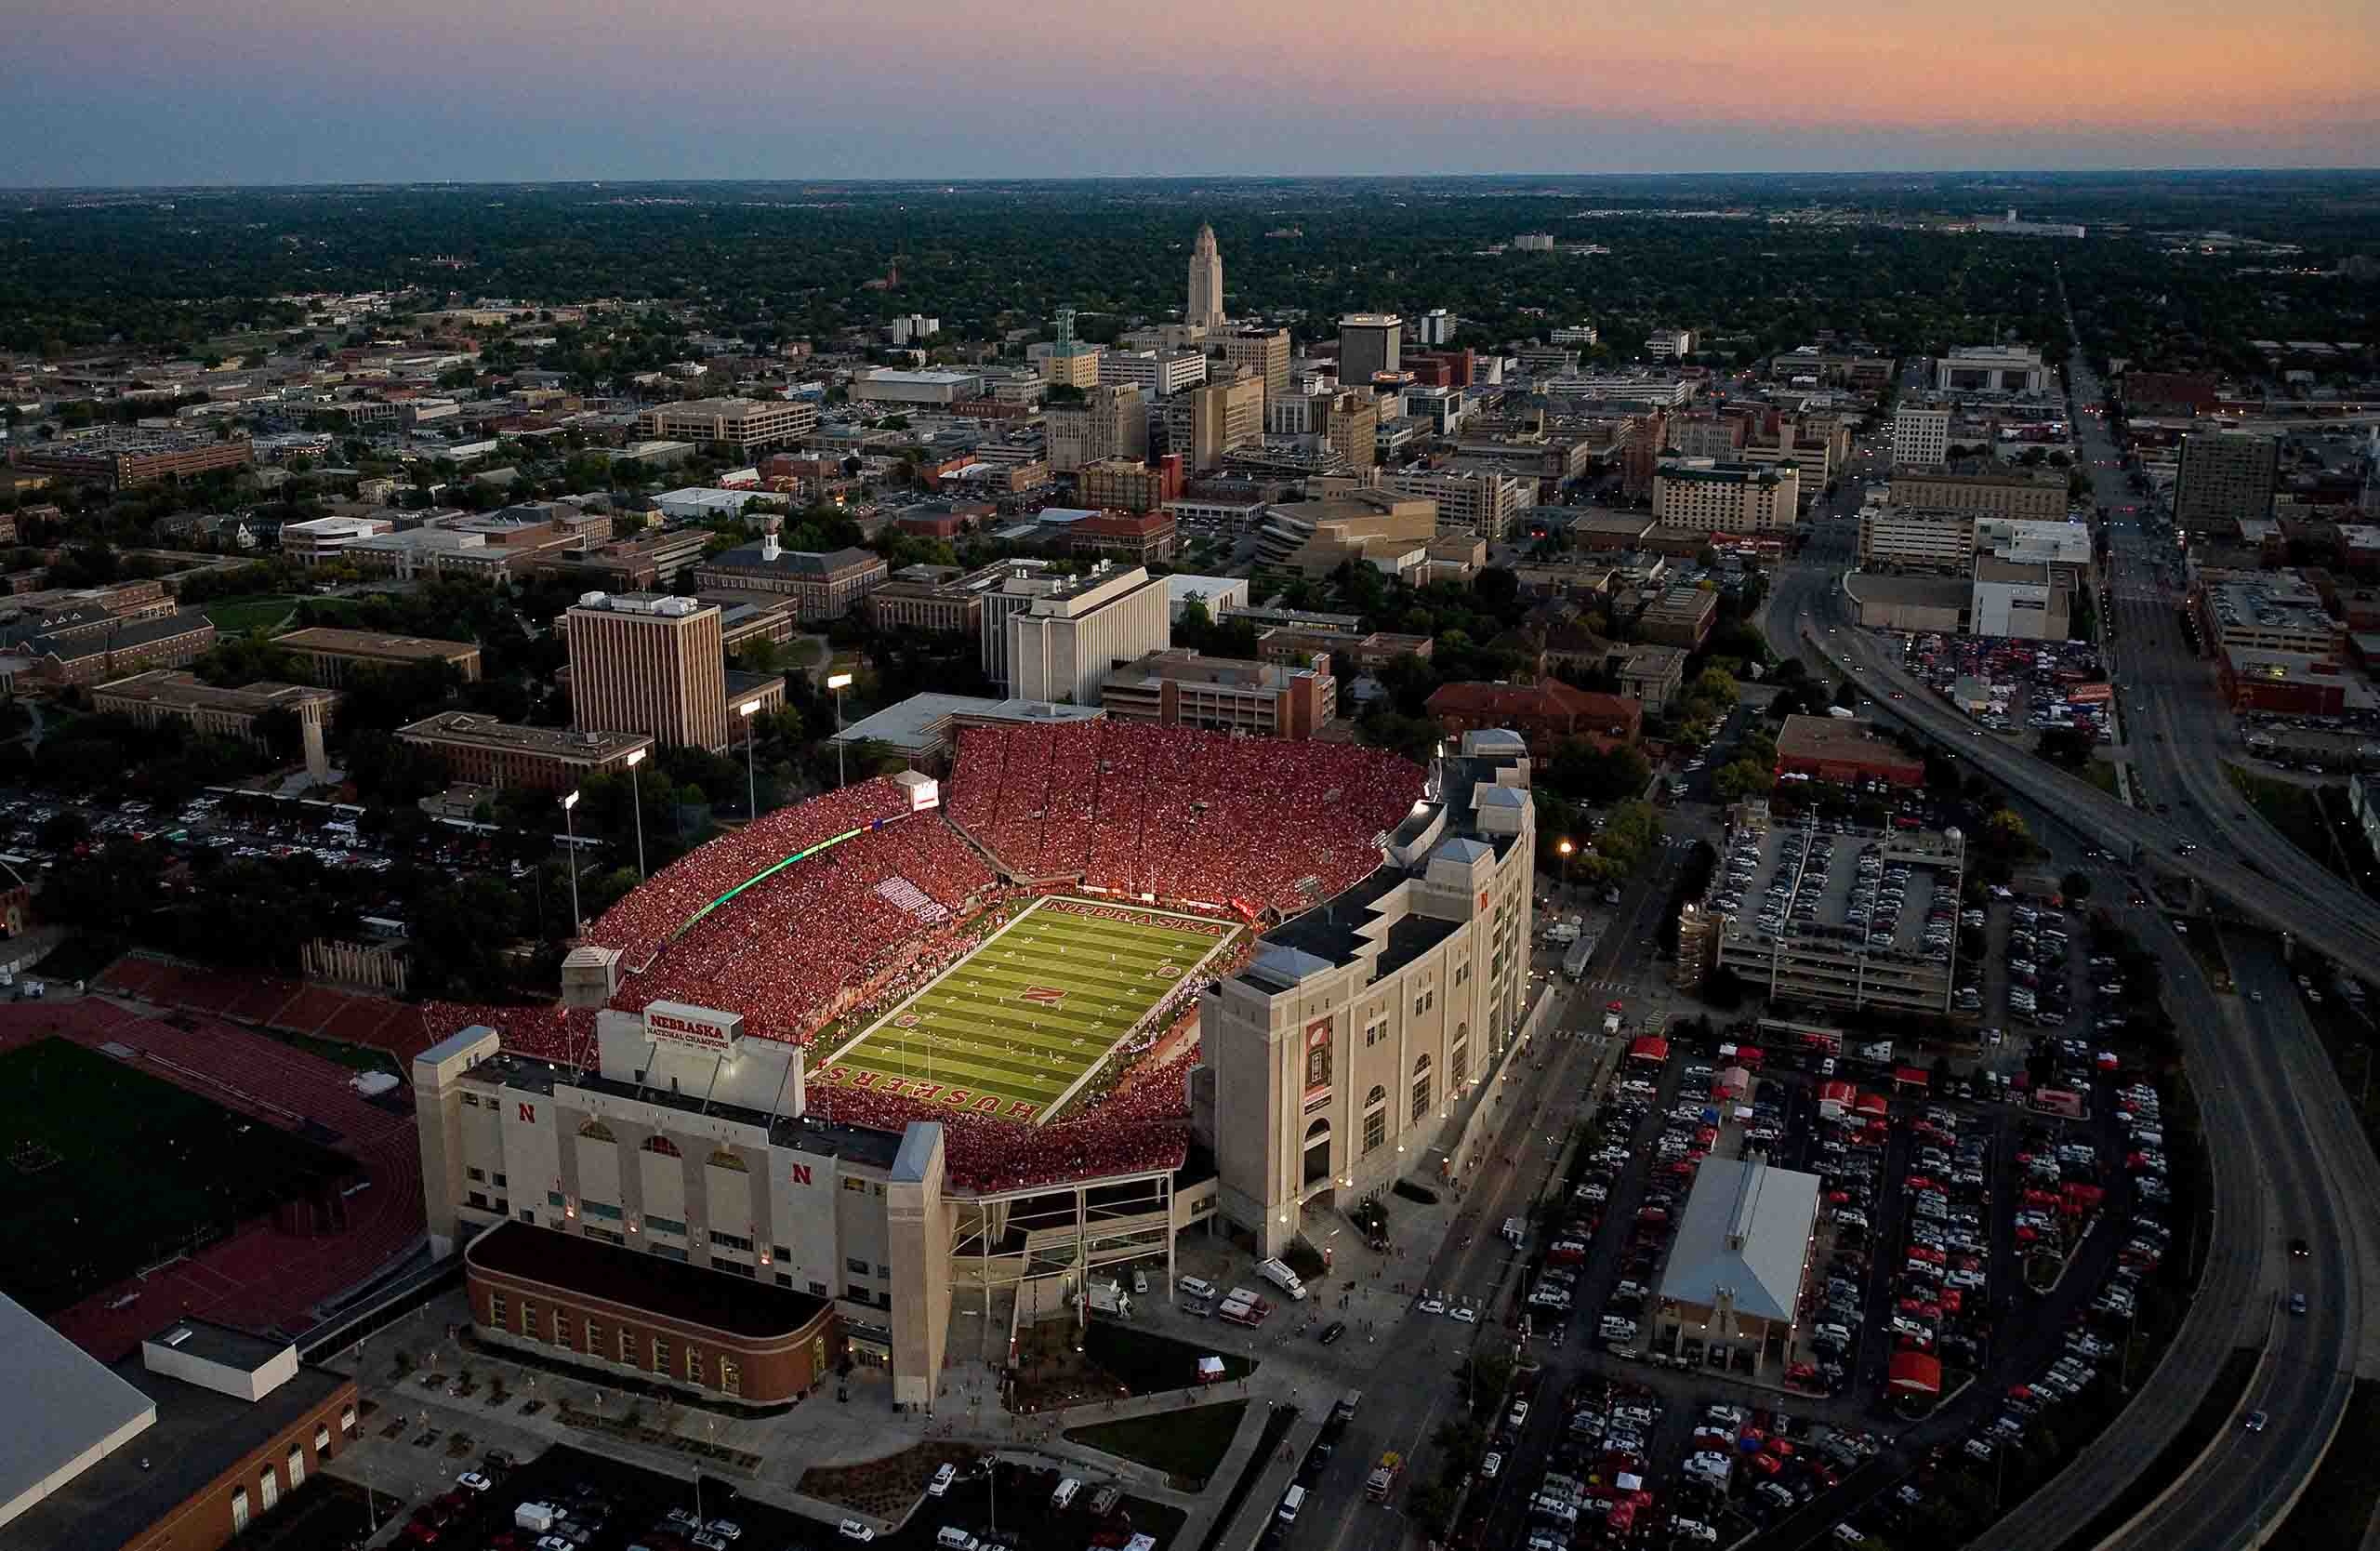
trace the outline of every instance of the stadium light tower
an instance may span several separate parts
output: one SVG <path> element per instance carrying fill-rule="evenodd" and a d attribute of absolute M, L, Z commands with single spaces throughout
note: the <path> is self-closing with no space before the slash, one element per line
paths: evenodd
<path fill-rule="evenodd" d="M 737 714 L 744 719 L 747 730 L 747 820 L 757 821 L 757 790 L 753 750 L 756 735 L 754 717 L 761 702 L 755 700 L 737 706 Z"/>
<path fill-rule="evenodd" d="M 852 673 L 829 674 L 826 681 L 826 687 L 834 694 L 835 700 L 838 760 L 838 786 L 840 789 L 845 783 L 844 749 L 840 736 L 843 730 L 842 714 L 842 694 L 853 682 Z"/>
<path fill-rule="evenodd" d="M 578 883 L 578 867 L 572 814 L 580 798 L 580 792 L 575 789 L 561 799 L 565 819 L 567 864 L 569 868 L 573 908 L 573 928 L 571 935 L 575 938 L 579 935 L 581 920 Z"/>
<path fill-rule="evenodd" d="M 635 771 L 645 758 L 650 749 L 639 749 L 629 753 L 625 762 L 631 774 L 632 787 L 632 805 L 635 815 L 638 862 L 641 881 L 645 877 L 645 855 L 641 830 L 641 782 Z"/>

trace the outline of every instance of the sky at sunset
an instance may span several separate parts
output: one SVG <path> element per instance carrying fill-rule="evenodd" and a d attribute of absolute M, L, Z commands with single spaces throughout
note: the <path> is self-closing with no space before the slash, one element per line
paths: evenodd
<path fill-rule="evenodd" d="M 465 179 L 1095 176 L 1393 172 L 1598 172 L 2371 166 L 2380 162 L 2380 0 L 2305 0 L 2283 10 L 2215 0 L 2087 0 L 2082 6 L 1951 4 L 1947 0 L 1684 0 L 1655 7 L 1588 0 L 684 0 L 668 5 L 551 0 L 7 0 L 12 115 L 23 130 L 0 144 L 0 185 Z"/>

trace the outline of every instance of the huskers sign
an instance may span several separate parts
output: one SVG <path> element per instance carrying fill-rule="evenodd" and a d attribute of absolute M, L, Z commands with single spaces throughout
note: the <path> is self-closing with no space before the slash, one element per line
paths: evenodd
<path fill-rule="evenodd" d="M 673 1001 L 658 1001 L 648 1004 L 642 1012 L 647 1039 L 689 1046 L 717 1054 L 726 1053 L 742 1035 L 742 1015 Z"/>

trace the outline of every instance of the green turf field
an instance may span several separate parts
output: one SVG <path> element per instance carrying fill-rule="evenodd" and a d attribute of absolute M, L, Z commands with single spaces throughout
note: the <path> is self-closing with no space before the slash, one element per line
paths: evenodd
<path fill-rule="evenodd" d="M 812 1080 L 871 1088 L 1033 1123 L 1051 1119 L 1076 1083 L 1100 1065 L 1140 1018 L 1210 956 L 1227 945 L 1238 929 L 1226 923 L 1070 899 L 1044 900 L 915 996 L 840 1049 L 813 1071 Z"/>
<path fill-rule="evenodd" d="M 62 1308 L 195 1240 L 211 1240 L 301 1190 L 311 1180 L 352 1173 L 352 1160 L 69 1041 L 49 1038 L 0 1055 L 0 1235 L 21 1252 L 0 1258 L 0 1290 L 42 1315 Z"/>

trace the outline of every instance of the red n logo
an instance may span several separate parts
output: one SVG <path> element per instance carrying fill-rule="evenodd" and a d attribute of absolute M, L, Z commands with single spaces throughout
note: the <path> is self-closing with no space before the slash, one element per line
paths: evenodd
<path fill-rule="evenodd" d="M 522 1101 L 518 1106 L 518 1120 L 524 1122 L 534 1123 L 536 1120 L 535 1105 Z"/>
<path fill-rule="evenodd" d="M 812 1166 L 803 1164 L 792 1164 L 790 1168 L 790 1183 L 806 1186 L 812 1185 L 813 1174 Z"/>

